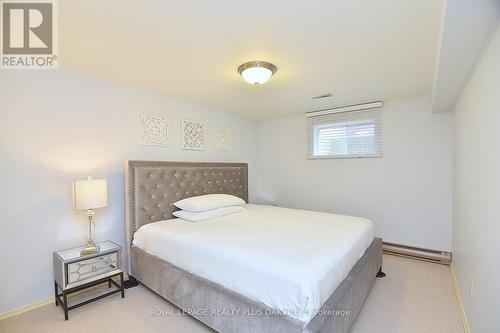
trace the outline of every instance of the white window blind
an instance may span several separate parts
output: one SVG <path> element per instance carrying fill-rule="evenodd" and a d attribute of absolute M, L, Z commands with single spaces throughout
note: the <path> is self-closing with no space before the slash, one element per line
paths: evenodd
<path fill-rule="evenodd" d="M 378 157 L 382 156 L 382 122 L 381 101 L 363 106 L 362 105 L 317 112 L 306 114 L 307 126 L 307 134 L 308 158 L 347 158 L 370 157 Z"/>

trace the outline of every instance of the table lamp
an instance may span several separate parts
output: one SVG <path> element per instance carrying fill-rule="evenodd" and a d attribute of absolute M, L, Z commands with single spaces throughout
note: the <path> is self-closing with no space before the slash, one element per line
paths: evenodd
<path fill-rule="evenodd" d="M 80 251 L 81 256 L 96 253 L 100 250 L 95 244 L 92 238 L 95 225 L 93 218 L 94 214 L 95 214 L 94 209 L 104 207 L 107 205 L 107 179 L 93 179 L 89 176 L 87 180 L 77 180 L 73 182 L 73 204 L 75 209 L 86 209 L 89 223 L 89 235 L 88 242 L 84 249 Z"/>

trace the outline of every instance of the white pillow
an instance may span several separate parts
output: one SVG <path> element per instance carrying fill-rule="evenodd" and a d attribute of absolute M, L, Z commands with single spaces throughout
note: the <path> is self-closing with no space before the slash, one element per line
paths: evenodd
<path fill-rule="evenodd" d="M 174 203 L 175 206 L 183 210 L 194 212 L 201 212 L 213 209 L 230 206 L 240 206 L 245 204 L 245 201 L 235 196 L 226 194 L 207 194 L 209 195 L 204 195 L 182 199 Z"/>
<path fill-rule="evenodd" d="M 241 206 L 230 206 L 224 207 L 201 212 L 193 212 L 182 210 L 177 211 L 173 212 L 173 215 L 182 219 L 194 222 L 210 219 L 230 214 L 240 212 L 245 210 L 245 208 Z"/>

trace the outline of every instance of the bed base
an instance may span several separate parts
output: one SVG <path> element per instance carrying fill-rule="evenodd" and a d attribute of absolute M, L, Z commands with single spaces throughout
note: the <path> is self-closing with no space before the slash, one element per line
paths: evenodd
<path fill-rule="evenodd" d="M 349 331 L 367 296 L 376 277 L 382 274 L 382 239 L 376 238 L 343 281 L 325 303 L 318 314 L 303 328 L 303 323 L 293 318 L 276 312 L 264 304 L 250 299 L 213 282 L 186 271 L 172 264 L 133 246 L 130 248 L 131 272 L 134 277 L 150 289 L 203 323 L 220 333 L 247 332 L 319 333 L 328 332 L 345 333 Z"/>

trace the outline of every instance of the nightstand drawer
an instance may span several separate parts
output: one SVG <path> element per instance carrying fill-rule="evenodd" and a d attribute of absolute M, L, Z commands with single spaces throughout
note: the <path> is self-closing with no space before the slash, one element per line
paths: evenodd
<path fill-rule="evenodd" d="M 118 252 L 111 253 L 88 259 L 77 262 L 71 263 L 67 265 L 67 284 L 70 284 L 82 281 L 118 269 Z"/>

